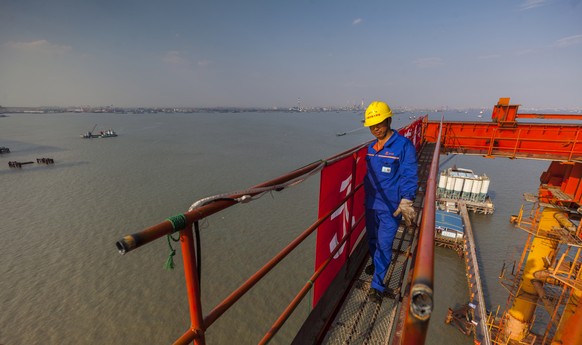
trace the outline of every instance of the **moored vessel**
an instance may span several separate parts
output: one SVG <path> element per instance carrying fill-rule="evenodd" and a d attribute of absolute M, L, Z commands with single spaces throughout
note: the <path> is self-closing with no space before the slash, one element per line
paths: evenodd
<path fill-rule="evenodd" d="M 116 132 L 112 129 L 110 129 L 104 132 L 100 132 L 100 133 L 99 137 L 102 138 L 116 137 L 118 136 Z"/>

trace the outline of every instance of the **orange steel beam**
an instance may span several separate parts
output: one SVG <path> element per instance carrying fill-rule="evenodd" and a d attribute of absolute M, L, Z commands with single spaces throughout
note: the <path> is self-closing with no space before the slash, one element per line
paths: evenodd
<path fill-rule="evenodd" d="M 582 162 L 582 133 L 582 126 L 575 124 L 517 123 L 516 118 L 555 119 L 577 121 L 582 120 L 582 115 L 518 113 L 519 105 L 509 105 L 509 98 L 500 98 L 492 112 L 492 122 L 445 122 L 441 140 L 444 153 L 478 154 L 487 157 L 497 157 L 540 159 L 568 162 Z M 426 141 L 436 142 L 439 129 L 439 122 L 433 121 L 425 122 L 424 135 Z"/>
<path fill-rule="evenodd" d="M 444 153 L 476 154 L 491 157 L 523 158 L 553 160 L 571 162 L 582 162 L 582 126 L 570 124 L 519 123 L 514 127 L 504 127 L 497 123 L 475 122 L 445 122 L 441 137 Z M 425 126 L 425 141 L 435 142 L 438 137 L 439 123 L 435 121 L 426 121 Z"/>
<path fill-rule="evenodd" d="M 437 135 L 437 143 L 433 154 L 430 172 L 426 185 L 426 193 L 424 198 L 420 231 L 417 247 L 415 253 L 416 257 L 414 261 L 414 266 L 412 274 L 412 283 L 408 300 L 410 305 L 405 305 L 406 311 L 402 336 L 400 344 L 405 345 L 424 344 L 433 307 L 434 261 L 434 241 L 436 186 L 437 181 L 440 151 L 440 131 Z"/>
<path fill-rule="evenodd" d="M 582 120 L 582 115 L 574 114 L 549 114 L 529 113 L 518 113 L 517 118 L 539 119 L 562 120 L 578 120 L 576 121 Z"/>
<path fill-rule="evenodd" d="M 509 105 L 510 98 L 500 98 L 497 104 L 494 106 L 492 114 L 492 120 L 503 127 L 515 127 L 517 123 L 515 119 L 520 118 L 550 119 L 570 120 L 582 120 L 582 115 L 572 114 L 548 114 L 526 113 L 517 113 L 519 105 Z"/>

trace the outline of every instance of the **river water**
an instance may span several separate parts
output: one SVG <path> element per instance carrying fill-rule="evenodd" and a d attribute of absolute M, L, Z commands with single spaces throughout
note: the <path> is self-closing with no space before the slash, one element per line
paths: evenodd
<path fill-rule="evenodd" d="M 133 233 L 187 210 L 194 201 L 207 196 L 247 188 L 372 139 L 366 129 L 335 136 L 361 127 L 361 112 L 300 113 L 122 114 L 16 114 L 0 119 L 0 146 L 8 146 L 12 152 L 0 156 L 0 345 L 27 344 L 170 344 L 188 328 L 189 318 L 180 252 L 175 256 L 176 270 L 163 269 L 170 250 L 164 238 L 121 257 L 114 243 L 124 235 Z M 205 314 L 317 218 L 318 175 L 301 184 L 209 217 L 202 225 L 202 294 Z M 523 201 L 522 193 L 535 191 L 541 174 L 549 162 L 458 156 L 441 156 L 441 170 L 454 164 L 491 177 L 490 193 L 497 209 L 493 216 L 472 215 L 488 308 L 504 307 L 507 297 L 497 278 L 503 262 L 517 259 L 526 235 L 509 225 L 509 216 L 516 213 Z M 244 297 L 206 332 L 208 344 L 256 344 L 313 272 L 314 238 L 311 238 Z M 436 248 L 436 303 L 426 344 L 472 344 L 472 339 L 443 323 L 448 308 L 467 303 L 468 295 L 463 263 L 452 251 Z M 303 302 L 272 343 L 288 344 L 309 310 L 309 302 Z M 113 128 L 120 136 L 106 139 L 83 139 L 79 136 L 97 124 L 97 131 Z M 8 161 L 35 161 L 41 157 L 54 158 L 55 165 L 29 164 L 20 169 L 8 168 Z M 400 127 L 411 121 L 412 113 L 395 114 L 393 127 Z M 478 120 L 475 112 L 447 114 L 447 119 Z"/>

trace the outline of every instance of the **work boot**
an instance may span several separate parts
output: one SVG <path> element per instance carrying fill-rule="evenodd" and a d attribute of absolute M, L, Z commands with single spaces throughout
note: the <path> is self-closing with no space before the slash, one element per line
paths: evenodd
<path fill-rule="evenodd" d="M 373 275 L 375 270 L 375 268 L 374 264 L 372 264 L 368 265 L 365 269 L 365 273 L 369 275 Z"/>
<path fill-rule="evenodd" d="M 383 293 L 378 290 L 374 288 L 370 288 L 368 295 L 369 299 L 373 302 L 379 304 L 382 302 L 383 297 Z"/>

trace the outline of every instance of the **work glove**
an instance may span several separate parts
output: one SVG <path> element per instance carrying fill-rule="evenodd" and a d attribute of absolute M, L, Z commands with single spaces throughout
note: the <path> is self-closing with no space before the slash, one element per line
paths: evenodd
<path fill-rule="evenodd" d="M 399 214 L 402 214 L 403 219 L 407 227 L 409 227 L 414 223 L 416 216 L 416 212 L 414 208 L 413 207 L 413 201 L 411 200 L 405 199 L 401 199 L 399 206 L 393 214 L 396 218 Z"/>

